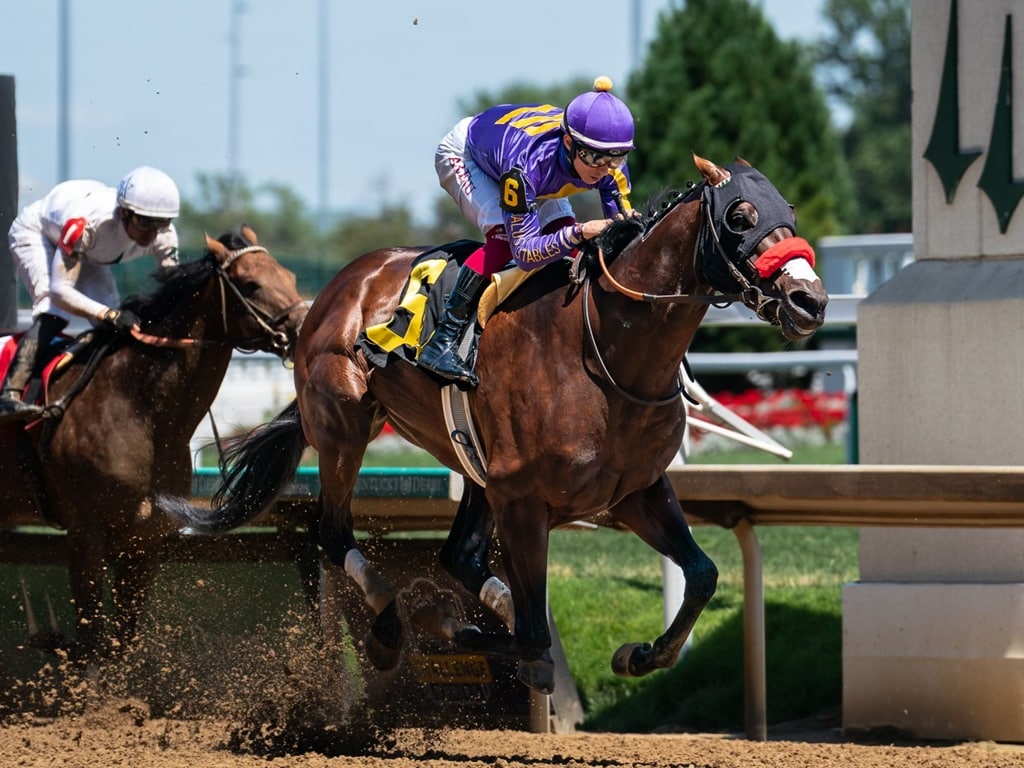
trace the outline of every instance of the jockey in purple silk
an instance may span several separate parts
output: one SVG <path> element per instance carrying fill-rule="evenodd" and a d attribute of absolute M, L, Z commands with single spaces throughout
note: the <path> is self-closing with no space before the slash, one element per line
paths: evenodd
<path fill-rule="evenodd" d="M 457 353 L 458 339 L 490 277 L 512 262 L 527 272 L 572 255 L 583 241 L 598 236 L 613 218 L 628 215 L 630 183 L 625 159 L 633 148 L 634 122 L 628 107 L 609 91 L 613 85 L 607 77 L 596 78 L 593 89 L 574 98 L 564 110 L 550 105 L 499 105 L 460 121 L 440 143 L 435 156 L 435 167 L 442 187 L 452 196 L 465 217 L 482 231 L 486 243 L 466 260 L 446 301 L 445 312 L 434 333 L 419 352 L 418 365 L 446 379 L 475 387 L 479 380 Z M 593 189 L 598 191 L 605 218 L 577 223 L 568 196 Z"/>

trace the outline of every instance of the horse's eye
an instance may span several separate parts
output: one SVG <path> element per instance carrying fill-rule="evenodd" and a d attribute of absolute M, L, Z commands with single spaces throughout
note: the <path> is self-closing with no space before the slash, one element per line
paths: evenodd
<path fill-rule="evenodd" d="M 730 231 L 740 234 L 750 230 L 756 225 L 757 219 L 757 211 L 749 202 L 743 201 L 739 201 L 728 211 L 725 222 Z"/>

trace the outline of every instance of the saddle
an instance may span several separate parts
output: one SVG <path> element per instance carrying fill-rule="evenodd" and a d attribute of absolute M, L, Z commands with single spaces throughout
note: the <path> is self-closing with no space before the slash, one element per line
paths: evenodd
<path fill-rule="evenodd" d="M 30 379 L 23 398 L 24 402 L 46 408 L 49 414 L 53 405 L 48 406 L 50 399 L 48 394 L 50 382 L 56 379 L 60 374 L 74 359 L 95 349 L 93 342 L 96 336 L 95 332 L 87 331 L 77 337 L 73 337 L 59 333 L 45 350 L 45 362 L 41 376 Z M 6 377 L 7 372 L 14 358 L 18 343 L 23 333 L 0 337 L 0 380 Z M 72 391 L 66 394 L 60 403 L 65 404 L 80 390 L 81 386 L 75 386 Z M 93 363 L 87 370 L 89 376 L 95 367 Z M 53 415 L 62 414 L 62 408 L 57 408 Z"/>
<path fill-rule="evenodd" d="M 454 285 L 461 265 L 480 245 L 475 241 L 461 240 L 426 251 L 414 260 L 398 306 L 387 322 L 367 327 L 360 334 L 355 345 L 372 365 L 381 369 L 397 359 L 416 366 L 419 349 L 426 343 L 443 314 L 447 296 Z M 441 388 L 442 410 L 452 446 L 466 476 L 481 487 L 486 487 L 487 459 L 471 416 L 468 392 L 454 384 L 447 384 Z M 467 323 L 459 343 L 459 354 L 470 368 L 474 367 L 478 340 L 489 318 L 537 270 L 528 272 L 514 266 L 493 275 L 478 301 L 475 322 Z M 569 270 L 569 281 L 578 285 L 586 268 L 587 254 L 582 253 L 573 262 Z"/>
<path fill-rule="evenodd" d="M 453 286 L 461 263 L 479 246 L 477 242 L 462 240 L 435 248 L 419 256 L 413 263 L 398 307 L 387 322 L 367 327 L 359 336 L 357 345 L 372 364 L 382 368 L 397 359 L 415 365 L 419 348 L 426 343 L 443 314 L 446 297 Z M 477 341 L 489 317 L 532 273 L 512 267 L 493 275 L 478 302 L 476 322 L 467 324 L 460 346 L 468 363 L 472 365 Z"/>
<path fill-rule="evenodd" d="M 387 322 L 365 328 L 356 343 L 371 364 L 381 368 L 397 359 L 415 365 L 419 349 L 429 338 L 443 313 L 447 295 L 454 284 L 461 264 L 480 244 L 470 241 L 459 241 L 427 251 L 414 261 L 398 307 Z M 446 425 L 456 454 L 467 476 L 481 486 L 486 486 L 486 458 L 470 414 L 468 393 L 453 384 L 448 384 L 441 389 L 442 404 Z M 459 344 L 460 355 L 472 367 L 475 362 L 477 342 L 489 317 L 532 273 L 513 267 L 494 274 L 478 302 L 476 322 L 467 323 Z"/>

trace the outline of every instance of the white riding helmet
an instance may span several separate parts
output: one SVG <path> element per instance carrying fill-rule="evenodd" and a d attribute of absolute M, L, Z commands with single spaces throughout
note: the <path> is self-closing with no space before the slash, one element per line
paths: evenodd
<path fill-rule="evenodd" d="M 158 219 L 175 219 L 179 214 L 180 198 L 178 189 L 174 181 L 164 171 L 148 166 L 141 166 L 129 172 L 119 183 L 117 194 L 117 202 L 119 206 L 142 216 Z"/>

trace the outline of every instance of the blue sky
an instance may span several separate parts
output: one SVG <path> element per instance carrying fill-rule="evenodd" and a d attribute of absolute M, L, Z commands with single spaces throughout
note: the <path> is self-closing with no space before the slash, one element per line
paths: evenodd
<path fill-rule="evenodd" d="M 58 9 L 66 1 L 70 19 L 68 172 L 72 178 L 95 178 L 113 185 L 128 169 L 144 163 L 161 167 L 175 178 L 186 198 L 197 194 L 196 174 L 226 174 L 233 166 L 251 187 L 277 182 L 294 189 L 314 212 L 325 199 L 329 210 L 373 211 L 383 202 L 405 202 L 423 218 L 440 192 L 431 163 L 435 144 L 459 117 L 457 102 L 520 80 L 553 85 L 577 76 L 607 75 L 624 88 L 638 36 L 643 46 L 653 32 L 658 13 L 673 0 L 520 0 L 500 5 L 479 0 L 287 0 L 35 0 L 7 1 L 4 8 L 5 41 L 0 48 L 0 75 L 15 76 L 21 206 L 41 196 L 58 181 L 59 60 Z M 821 33 L 823 0 L 761 0 L 766 14 L 782 38 L 812 39 Z M 232 19 L 237 19 L 238 69 L 232 68 Z M 320 70 L 325 62 L 327 89 L 321 90 Z M 238 106 L 237 120 L 228 119 L 233 99 Z"/>

